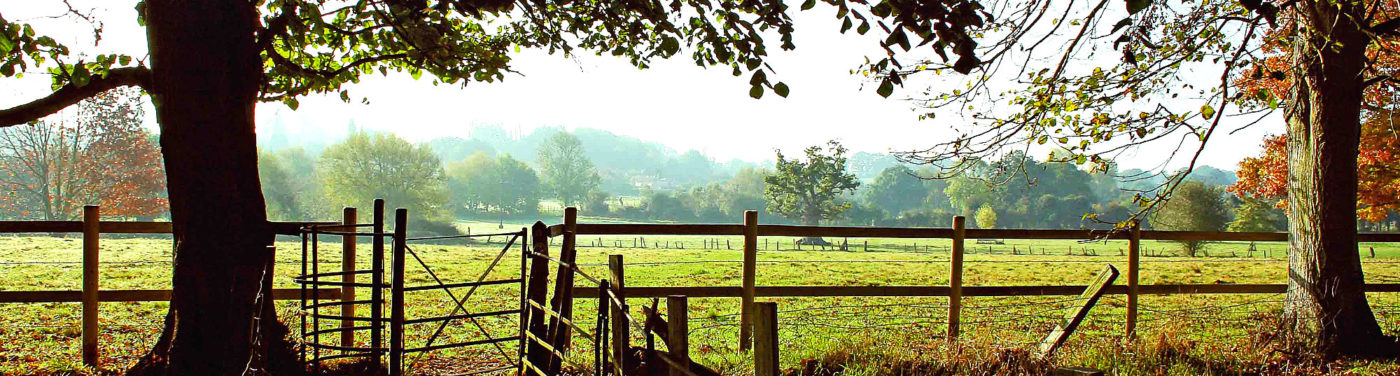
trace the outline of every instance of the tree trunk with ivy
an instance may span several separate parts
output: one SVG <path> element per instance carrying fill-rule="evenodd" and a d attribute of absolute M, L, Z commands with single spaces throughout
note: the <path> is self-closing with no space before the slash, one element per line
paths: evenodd
<path fill-rule="evenodd" d="M 272 232 L 266 218 L 257 168 L 257 154 L 254 130 L 254 109 L 262 80 L 262 62 L 254 38 L 259 22 L 256 8 L 241 0 L 146 0 L 145 17 L 150 45 L 152 77 L 149 87 L 161 128 L 161 143 L 169 184 L 169 200 L 176 244 L 172 284 L 174 288 L 163 332 L 154 347 L 127 373 L 131 375 L 187 375 L 298 374 L 301 369 L 285 339 L 287 328 L 278 322 L 270 299 L 273 268 Z"/>
<path fill-rule="evenodd" d="M 1290 342 L 1298 349 L 1317 353 L 1326 357 L 1395 354 L 1395 341 L 1384 335 L 1366 300 L 1357 244 L 1356 203 L 1358 184 L 1357 163 L 1360 135 L 1360 118 L 1368 37 L 1352 22 L 1333 22 L 1361 11 L 1358 5 L 1341 5 L 1321 1 L 1307 5 L 1300 4 L 1301 27 L 1316 28 L 1316 32 L 1301 33 L 1294 46 L 1294 94 L 1286 115 L 1288 119 L 1288 197 L 1290 212 L 1289 278 L 1285 317 Z"/>

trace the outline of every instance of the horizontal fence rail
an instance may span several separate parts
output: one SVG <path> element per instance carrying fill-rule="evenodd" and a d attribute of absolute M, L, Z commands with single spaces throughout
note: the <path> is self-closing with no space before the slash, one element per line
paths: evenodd
<path fill-rule="evenodd" d="M 755 297 L 939 297 L 950 296 L 950 286 L 755 286 Z M 1139 294 L 1154 295 L 1185 294 L 1270 294 L 1286 292 L 1286 284 L 1157 284 L 1139 286 Z M 1081 285 L 1041 285 L 1037 286 L 962 286 L 962 297 L 1042 296 L 1072 296 L 1081 294 L 1087 286 Z M 641 286 L 630 286 L 626 288 L 628 298 L 662 298 L 674 295 L 683 295 L 694 298 L 739 298 L 743 296 L 743 288 L 738 286 L 666 287 Z M 1400 292 L 1400 283 L 1385 284 L 1367 284 L 1364 289 L 1368 292 Z M 574 286 L 574 296 L 593 296 L 598 293 L 596 287 L 586 286 Z M 1116 285 L 1106 288 L 1107 295 L 1128 295 L 1127 286 Z"/>
<path fill-rule="evenodd" d="M 82 221 L 0 221 L 0 233 L 25 234 L 82 233 L 83 261 L 74 263 L 82 264 L 82 290 L 0 291 L 0 303 L 59 303 L 82 302 L 82 321 L 81 346 L 84 365 L 99 367 L 98 338 L 98 305 L 102 302 L 139 302 L 170 301 L 173 290 L 165 289 L 139 290 L 103 290 L 99 288 L 100 254 L 100 234 L 172 234 L 174 229 L 172 222 L 100 221 L 100 208 L 96 206 L 85 206 Z M 274 233 L 280 235 L 298 235 L 304 226 L 340 224 L 340 222 L 269 222 L 269 226 Z M 321 299 L 340 300 L 348 296 L 353 298 L 353 293 L 346 295 L 347 289 L 318 289 L 308 292 Z M 300 298 L 301 289 L 273 289 L 273 298 L 277 300 L 292 300 Z M 353 263 L 353 258 L 347 262 Z"/>
<path fill-rule="evenodd" d="M 748 349 L 751 345 L 766 346 L 777 339 L 754 336 L 755 298 L 818 297 L 949 297 L 948 340 L 957 340 L 962 298 L 968 297 L 1047 296 L 1074 296 L 1083 294 L 1089 286 L 1079 285 L 996 286 L 963 286 L 960 276 L 963 269 L 964 241 L 990 239 L 1041 240 L 1127 241 L 1127 252 L 1123 254 L 1127 272 L 1121 284 L 1104 286 L 1100 293 L 1127 296 L 1125 336 L 1135 336 L 1139 295 L 1200 294 L 1278 294 L 1288 292 L 1286 284 L 1139 284 L 1141 241 L 1204 241 L 1283 242 L 1289 240 L 1289 234 L 1280 232 L 1144 231 L 1133 225 L 1128 228 L 1109 230 L 989 229 L 965 229 L 963 217 L 954 218 L 952 228 L 911 228 L 781 225 L 758 225 L 756 211 L 745 212 L 743 224 L 645 224 L 577 223 L 572 220 L 576 209 L 568 208 L 565 223 L 535 232 L 549 237 L 591 235 L 730 236 L 743 238 L 743 259 L 723 262 L 742 262 L 742 282 L 736 286 L 622 286 L 620 256 L 613 255 L 620 262 L 608 262 L 616 284 L 608 293 L 629 298 L 663 298 L 681 296 L 692 298 L 740 298 L 739 349 Z M 949 260 L 924 260 L 928 262 L 945 262 L 949 264 L 950 279 L 947 285 L 863 286 L 755 286 L 754 269 L 763 262 L 756 259 L 760 237 L 900 238 L 909 239 L 949 239 L 952 243 Z M 1359 243 L 1400 242 L 1400 233 L 1362 233 L 1356 238 Z M 608 295 L 598 287 L 590 285 L 572 286 L 570 296 L 579 298 Z M 1364 284 L 1365 292 L 1384 293 L 1400 292 L 1400 283 Z M 776 356 L 760 357 L 760 362 L 775 361 Z M 726 240 L 722 249 L 735 249 Z M 916 262 L 920 260 L 902 260 L 894 262 Z M 539 224 L 538 230 L 547 228 Z"/>
<path fill-rule="evenodd" d="M 887 238 L 953 239 L 952 228 L 911 228 L 779 225 L 757 225 L 757 236 Z M 622 235 L 743 236 L 744 225 L 722 224 L 616 224 L 606 223 L 594 224 L 578 223 L 576 235 Z M 1065 230 L 1043 229 L 966 229 L 964 239 L 1076 240 L 1097 239 L 1114 240 L 1128 240 L 1128 230 Z M 1251 241 L 1280 242 L 1289 240 L 1287 232 L 1166 231 L 1142 230 L 1140 240 L 1187 241 Z M 1359 233 L 1357 242 L 1400 242 L 1400 233 Z M 562 235 L 565 226 L 554 225 L 549 227 L 550 238 Z"/>

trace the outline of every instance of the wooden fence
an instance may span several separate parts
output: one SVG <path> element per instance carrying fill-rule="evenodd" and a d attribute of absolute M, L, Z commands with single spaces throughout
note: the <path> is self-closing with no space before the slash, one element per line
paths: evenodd
<path fill-rule="evenodd" d="M 1021 296 L 1080 295 L 1087 287 L 1080 285 L 996 286 L 962 286 L 963 241 L 969 239 L 1092 240 L 1128 240 L 1125 285 L 1109 286 L 1104 294 L 1127 295 L 1126 335 L 1133 336 L 1137 327 L 1140 295 L 1189 294 L 1270 294 L 1287 292 L 1285 284 L 1139 284 L 1141 241 L 1147 240 L 1194 241 L 1288 241 L 1288 233 L 1261 232 L 1164 231 L 1144 231 L 1135 226 L 1119 231 L 1086 230 L 966 229 L 964 217 L 955 217 L 951 228 L 903 228 L 773 225 L 759 225 L 756 211 L 745 212 L 743 224 L 601 224 L 575 223 L 574 218 L 565 218 L 565 224 L 548 226 L 548 236 L 621 235 L 742 236 L 744 240 L 741 286 L 627 286 L 623 289 L 619 280 L 612 281 L 629 298 L 663 298 L 672 296 L 701 297 L 740 297 L 740 349 L 748 350 L 753 343 L 755 297 L 908 296 L 945 296 L 950 299 L 947 316 L 948 340 L 957 340 L 963 298 L 979 296 Z M 755 277 L 759 237 L 794 237 L 948 239 L 952 241 L 948 285 L 879 286 L 755 286 Z M 1400 242 L 1400 233 L 1366 233 L 1358 235 L 1358 242 Z M 1400 283 L 1365 284 L 1366 292 L 1400 292 Z M 596 297 L 600 293 L 595 286 L 574 286 L 572 297 Z"/>
<path fill-rule="evenodd" d="M 33 303 L 82 302 L 81 344 L 83 361 L 88 366 L 99 367 L 98 338 L 99 302 L 170 301 L 171 290 L 101 290 L 99 282 L 100 234 L 169 234 L 173 231 L 171 222 L 128 222 L 100 220 L 100 208 L 96 206 L 85 206 L 82 221 L 0 221 L 0 233 L 81 233 L 83 242 L 82 278 L 81 291 L 0 291 L 0 303 Z M 336 222 L 272 222 L 274 231 L 281 235 L 299 235 L 301 227 L 311 224 L 332 224 Z M 353 290 L 344 289 L 316 289 L 315 294 L 323 299 L 340 299 L 344 296 L 353 301 Z M 291 300 L 300 298 L 300 289 L 274 289 L 273 299 Z M 346 264 L 352 267 L 354 262 L 353 251 L 347 251 Z M 353 210 L 347 210 L 347 219 L 353 223 Z"/>

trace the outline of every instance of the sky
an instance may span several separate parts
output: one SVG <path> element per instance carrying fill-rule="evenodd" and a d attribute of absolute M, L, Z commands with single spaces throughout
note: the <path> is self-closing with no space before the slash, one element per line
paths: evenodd
<path fill-rule="evenodd" d="M 345 103 L 336 96 L 307 96 L 295 112 L 280 103 L 261 103 L 256 111 L 259 125 L 277 121 L 299 132 L 343 134 L 352 120 L 360 128 L 391 131 L 417 143 L 444 136 L 467 137 L 472 126 L 493 125 L 524 133 L 541 126 L 588 127 L 664 144 L 679 151 L 698 150 L 719 161 L 738 159 L 753 161 L 771 160 L 775 149 L 792 152 L 835 138 L 852 150 L 880 153 L 924 148 L 951 139 L 953 116 L 920 121 L 909 100 L 925 87 L 912 86 L 896 90 L 890 98 L 880 98 L 868 78 L 850 73 L 869 57 L 883 53 L 872 40 L 839 33 L 833 9 L 818 8 L 794 14 L 796 51 L 771 50 L 769 62 L 778 73 L 771 79 L 789 84 L 792 93 L 785 99 L 770 92 L 758 101 L 748 96 L 748 77 L 733 77 L 726 68 L 700 69 L 681 52 L 676 59 L 656 62 L 651 69 L 639 70 L 620 59 L 588 55 L 567 57 L 527 50 L 514 56 L 513 67 L 522 74 L 509 76 L 502 82 L 433 86 L 428 78 L 416 81 L 406 75 L 370 76 L 349 88 L 353 97 L 367 97 L 371 104 Z M 71 18 L 52 18 L 65 10 L 58 1 L 35 1 L 7 4 L 0 12 L 8 20 L 34 24 L 40 34 L 52 35 L 75 50 L 90 54 L 118 52 L 140 56 L 146 55 L 144 30 L 135 23 L 134 0 L 74 0 L 75 8 L 94 13 L 104 24 L 103 40 L 94 47 L 90 29 Z M 1233 169 L 1240 159 L 1258 153 L 1262 136 L 1284 132 L 1281 117 L 1275 115 L 1268 121 L 1232 135 L 1226 133 L 1213 140 L 1200 161 L 1218 168 Z M 46 94 L 50 90 L 48 76 L 32 74 L 0 86 L 0 106 L 10 107 Z M 1123 168 L 1158 168 L 1176 144 L 1149 145 L 1116 160 Z M 1243 119 L 1226 119 L 1225 130 L 1234 130 Z M 1167 166 L 1171 170 L 1184 165 L 1186 159 L 1178 158 Z"/>

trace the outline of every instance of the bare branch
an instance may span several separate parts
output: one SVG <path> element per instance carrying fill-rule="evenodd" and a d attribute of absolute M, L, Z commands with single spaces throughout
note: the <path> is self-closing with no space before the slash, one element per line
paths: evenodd
<path fill-rule="evenodd" d="M 149 69 L 144 67 L 112 68 L 105 77 L 93 77 L 87 85 L 79 86 L 69 83 L 46 97 L 8 109 L 0 110 L 0 127 L 7 127 L 27 123 L 57 112 L 82 100 L 114 88 L 126 86 L 147 86 L 151 75 Z"/>

